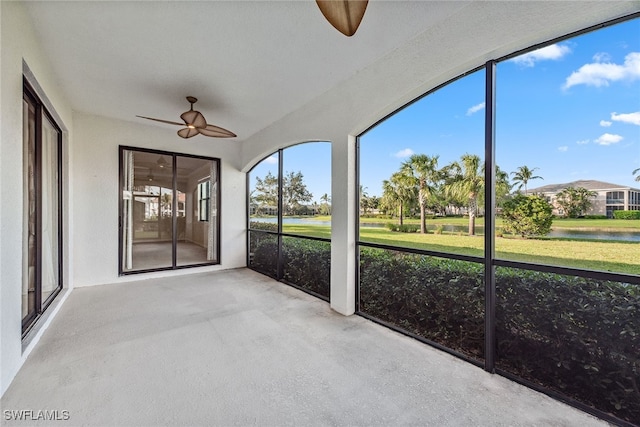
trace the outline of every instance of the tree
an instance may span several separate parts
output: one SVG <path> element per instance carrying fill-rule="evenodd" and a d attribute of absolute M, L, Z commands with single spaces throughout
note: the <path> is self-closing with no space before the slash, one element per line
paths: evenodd
<path fill-rule="evenodd" d="M 523 186 L 525 190 L 525 196 L 527 193 L 527 184 L 530 180 L 537 179 L 544 179 L 540 176 L 536 176 L 532 174 L 539 168 L 535 167 L 531 169 L 525 165 L 518 167 L 516 171 L 510 173 L 514 176 L 514 186 L 517 185 L 518 192 Z"/>
<path fill-rule="evenodd" d="M 597 192 L 588 190 L 582 187 L 568 187 L 556 194 L 556 202 L 559 207 L 563 209 L 565 217 L 576 218 L 584 214 L 591 207 L 592 203 L 591 199 L 597 196 Z"/>
<path fill-rule="evenodd" d="M 480 157 L 476 155 L 465 154 L 462 155 L 459 163 L 457 162 L 452 163 L 448 169 L 449 177 L 446 190 L 448 194 L 465 203 L 468 209 L 469 221 L 469 226 L 468 235 L 475 235 L 475 221 L 479 199 L 483 193 L 485 184 L 483 168 Z"/>
<path fill-rule="evenodd" d="M 496 165 L 495 183 L 496 201 L 496 206 L 501 206 L 507 198 L 513 186 L 509 181 L 509 175 L 507 172 L 503 171 Z"/>
<path fill-rule="evenodd" d="M 253 199 L 256 203 L 258 205 L 256 209 L 256 214 L 259 214 L 264 207 L 276 207 L 278 204 L 278 178 L 269 172 L 263 179 L 256 177 L 256 181 Z"/>
<path fill-rule="evenodd" d="M 420 209 L 420 215 L 421 233 L 426 233 L 426 225 L 425 212 L 428 199 L 435 192 L 437 184 L 441 179 L 440 174 L 437 168 L 438 160 L 439 156 L 430 157 L 423 154 L 415 154 L 410 157 L 408 161 L 404 162 L 401 167 L 401 171 L 406 175 L 407 179 L 417 190 L 418 201 Z"/>
<path fill-rule="evenodd" d="M 399 215 L 399 224 L 402 225 L 404 215 L 403 210 L 404 204 L 408 202 L 413 196 L 414 189 L 408 177 L 401 172 L 395 172 L 388 180 L 383 180 L 383 195 L 380 203 L 391 210 L 398 209 Z"/>
<path fill-rule="evenodd" d="M 553 218 L 552 207 L 542 196 L 536 195 L 528 195 L 517 194 L 512 198 L 504 202 L 502 208 L 502 214 L 503 224 L 505 231 L 525 237 L 539 235 L 545 235 L 550 232 Z"/>
<path fill-rule="evenodd" d="M 302 202 L 310 202 L 313 196 L 307 189 L 303 179 L 303 175 L 299 170 L 297 173 L 289 172 L 284 175 L 282 193 L 284 214 L 289 215 L 294 215 L 301 205 Z"/>
<path fill-rule="evenodd" d="M 362 214 L 366 214 L 373 210 L 378 209 L 380 200 L 380 198 L 376 196 L 364 196 L 361 200 L 361 204 Z"/>
<path fill-rule="evenodd" d="M 635 177 L 635 181 L 639 181 L 640 183 L 640 168 L 635 169 L 632 173 L 634 175 L 638 175 Z"/>
<path fill-rule="evenodd" d="M 320 199 L 322 203 L 320 206 L 320 211 L 322 215 L 331 215 L 331 197 L 326 193 L 324 193 L 320 198 Z"/>

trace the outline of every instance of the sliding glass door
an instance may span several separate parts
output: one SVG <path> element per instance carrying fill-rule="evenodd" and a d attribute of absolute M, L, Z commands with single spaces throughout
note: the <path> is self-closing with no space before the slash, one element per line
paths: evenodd
<path fill-rule="evenodd" d="M 218 218 L 219 202 L 219 160 L 210 158 L 127 147 L 120 147 L 121 164 L 120 243 L 120 274 L 178 268 L 219 263 L 219 222 Z"/>
<path fill-rule="evenodd" d="M 23 133 L 24 155 L 24 228 L 25 232 L 23 252 L 24 256 L 24 272 L 22 290 L 22 333 L 26 333 L 58 293 L 62 286 L 61 251 L 62 246 L 61 221 L 61 158 L 62 132 L 48 113 L 31 87 L 25 82 L 23 100 Z"/>

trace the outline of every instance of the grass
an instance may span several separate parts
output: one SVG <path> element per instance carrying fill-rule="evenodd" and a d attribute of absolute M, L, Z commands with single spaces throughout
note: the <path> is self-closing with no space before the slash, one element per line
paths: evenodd
<path fill-rule="evenodd" d="M 523 239 L 515 237 L 496 238 L 496 256 L 501 259 L 602 271 L 632 274 L 640 274 L 640 244 L 633 242 L 543 238 L 537 239 Z M 465 234 L 428 234 L 391 232 L 384 228 L 362 227 L 360 231 L 360 240 L 366 242 L 475 256 L 482 257 L 484 253 L 484 239 L 480 236 L 469 236 Z M 331 230 L 329 226 L 295 225 L 284 224 L 283 231 L 287 233 L 326 238 L 331 238 Z M 631 224 L 635 227 L 610 227 L 615 229 L 628 228 L 640 230 L 640 221 L 577 219 L 560 223 L 567 228 L 577 228 L 573 224 L 581 224 L 588 228 L 601 228 L 596 225 L 601 222 Z M 468 221 L 464 218 L 443 218 L 442 224 L 452 224 L 451 219 Z M 438 220 L 430 220 L 431 223 Z"/>
<path fill-rule="evenodd" d="M 606 231 L 614 230 L 625 231 L 640 231 L 640 221 L 634 220 L 608 219 L 592 219 L 580 218 L 576 219 L 566 218 L 554 218 L 553 223 L 553 228 L 568 228 L 585 230 L 596 229 Z M 427 225 L 458 225 L 467 226 L 469 221 L 467 217 L 437 217 L 435 218 L 426 220 Z M 381 218 L 361 218 L 361 223 L 366 224 L 383 224 L 389 222 L 397 222 L 397 218 L 393 220 Z M 419 218 L 406 218 L 402 221 L 407 224 L 420 224 Z M 484 226 L 484 218 L 479 216 L 476 220 L 476 226 Z M 497 217 L 496 222 L 497 227 L 501 226 L 502 222 L 501 218 Z M 330 217 L 321 217 L 325 220 L 330 220 Z"/>

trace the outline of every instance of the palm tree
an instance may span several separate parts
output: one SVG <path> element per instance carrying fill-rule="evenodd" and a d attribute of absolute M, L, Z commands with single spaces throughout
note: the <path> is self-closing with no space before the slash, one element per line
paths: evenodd
<path fill-rule="evenodd" d="M 401 167 L 401 171 L 406 174 L 409 180 L 418 191 L 418 200 L 420 208 L 421 232 L 422 234 L 426 233 L 426 223 L 425 216 L 426 204 L 429 197 L 435 192 L 438 181 L 440 181 L 440 175 L 437 166 L 439 156 L 430 157 L 423 154 L 415 154 L 410 157 L 408 161 L 403 163 Z"/>
<path fill-rule="evenodd" d="M 382 198 L 384 204 L 390 207 L 399 207 L 399 224 L 403 225 L 403 206 L 413 195 L 414 189 L 408 176 L 400 171 L 393 173 L 389 180 L 383 180 L 383 194 Z"/>
<path fill-rule="evenodd" d="M 581 187 L 573 188 L 575 187 L 568 187 L 557 193 L 556 198 L 556 203 L 563 209 L 565 217 L 576 218 L 588 211 L 593 204 L 592 199 L 597 196 L 597 192 L 588 190 L 588 189 Z"/>
<path fill-rule="evenodd" d="M 540 168 L 535 167 L 531 169 L 525 165 L 518 167 L 516 171 L 510 173 L 514 176 L 514 185 L 518 185 L 517 189 L 518 191 L 524 186 L 525 191 L 525 195 L 527 195 L 527 185 L 528 181 L 535 179 L 544 179 L 540 176 L 534 176 L 533 173 Z"/>
<path fill-rule="evenodd" d="M 501 170 L 497 164 L 496 167 L 495 181 L 496 197 L 496 205 L 500 207 L 511 191 L 512 185 L 509 181 L 509 174 L 506 172 Z"/>
<path fill-rule="evenodd" d="M 469 235 L 475 235 L 475 220 L 479 198 L 484 190 L 485 181 L 482 163 L 480 157 L 476 155 L 465 154 L 461 156 L 460 163 L 454 162 L 451 166 L 450 172 L 455 173 L 447 186 L 446 191 L 453 197 L 465 202 L 468 208 L 469 222 Z"/>
<path fill-rule="evenodd" d="M 635 169 L 632 173 L 634 175 L 638 174 L 637 175 L 635 178 L 635 181 L 639 181 L 640 183 L 640 168 Z"/>
<path fill-rule="evenodd" d="M 321 206 L 321 211 L 322 209 L 324 215 L 331 215 L 331 204 L 330 206 L 331 201 L 331 197 L 326 193 L 324 193 L 320 198 L 320 199 L 323 203 Z"/>

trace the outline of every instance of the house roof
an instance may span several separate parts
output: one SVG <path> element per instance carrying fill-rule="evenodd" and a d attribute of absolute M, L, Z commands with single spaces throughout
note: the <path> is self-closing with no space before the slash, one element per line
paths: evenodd
<path fill-rule="evenodd" d="M 246 164 L 278 143 L 282 146 L 307 140 L 331 140 L 357 134 L 407 102 L 442 83 L 495 59 L 566 34 L 638 11 L 638 1 L 576 1 L 371 1 L 356 35 L 348 39 L 327 23 L 314 1 L 209 1 L 123 2 L 115 1 L 23 2 L 57 81 L 74 111 L 176 130 L 170 125 L 138 119 L 138 115 L 174 120 L 189 107 L 184 96 L 198 97 L 196 106 L 210 122 L 236 132 Z"/>
<path fill-rule="evenodd" d="M 628 189 L 638 191 L 640 191 L 640 189 L 633 188 L 628 186 L 615 184 L 596 180 L 578 180 L 567 183 L 557 184 L 552 184 L 530 189 L 528 189 L 528 193 L 556 193 L 566 188 L 571 187 L 577 188 L 580 187 L 594 191 L 601 190 L 617 190 Z"/>

